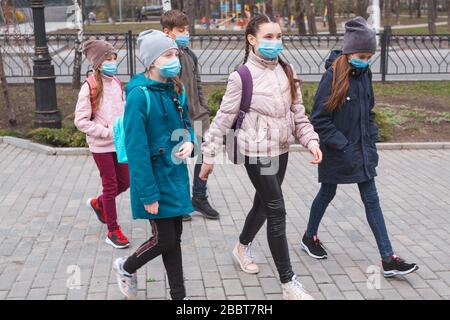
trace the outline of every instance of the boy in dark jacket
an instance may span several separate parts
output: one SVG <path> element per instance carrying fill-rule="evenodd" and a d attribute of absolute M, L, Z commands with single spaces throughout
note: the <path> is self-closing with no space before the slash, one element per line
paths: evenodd
<path fill-rule="evenodd" d="M 180 78 L 185 88 L 189 110 L 189 118 L 194 127 L 194 130 L 200 143 L 204 134 L 209 128 L 209 110 L 203 92 L 198 66 L 198 61 L 194 52 L 188 48 L 189 40 L 189 21 L 187 15 L 178 10 L 169 10 L 161 16 L 161 24 L 163 32 L 167 34 L 176 41 L 180 51 L 179 56 L 182 68 Z M 219 219 L 219 214 L 215 209 L 211 207 L 207 198 L 207 188 L 206 181 L 201 180 L 199 177 L 202 159 L 200 154 L 194 170 L 192 204 L 195 210 L 203 214 L 206 218 L 213 219 Z M 185 221 L 191 220 L 190 216 L 183 217 Z"/>

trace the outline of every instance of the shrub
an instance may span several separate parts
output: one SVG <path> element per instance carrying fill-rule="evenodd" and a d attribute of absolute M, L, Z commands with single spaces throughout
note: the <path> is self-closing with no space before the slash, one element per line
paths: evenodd
<path fill-rule="evenodd" d="M 375 121 L 378 127 L 379 131 L 379 140 L 382 142 L 388 141 L 392 136 L 393 132 L 394 124 L 391 117 L 390 116 L 390 111 L 379 107 L 374 107 L 374 111 L 376 114 Z"/>
<path fill-rule="evenodd" d="M 0 129 L 0 136 L 7 136 L 19 138 L 25 138 L 23 134 L 19 132 L 12 130 L 4 129 Z"/>
<path fill-rule="evenodd" d="M 220 107 L 221 102 L 223 97 L 225 93 L 225 89 L 223 88 L 218 88 L 220 89 L 216 89 L 209 95 L 207 103 L 210 109 L 210 119 L 212 120 L 215 116 Z"/>
<path fill-rule="evenodd" d="M 85 139 L 85 135 L 81 132 L 77 130 L 73 124 L 65 122 L 61 129 L 45 128 L 40 128 L 34 129 L 29 132 L 28 137 L 33 141 L 39 143 L 57 147 L 87 147 Z"/>

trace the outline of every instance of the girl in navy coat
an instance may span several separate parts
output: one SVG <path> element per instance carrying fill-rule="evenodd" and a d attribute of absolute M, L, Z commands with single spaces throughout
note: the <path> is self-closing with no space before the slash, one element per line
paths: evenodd
<path fill-rule="evenodd" d="M 395 255 L 391 246 L 381 208 L 374 178 L 377 174 L 378 156 L 376 146 L 378 131 L 373 110 L 374 104 L 374 94 L 371 81 L 370 60 L 376 50 L 376 33 L 368 27 L 366 21 L 359 16 L 346 23 L 346 28 L 343 51 L 333 51 L 326 64 L 327 70 L 323 76 L 315 96 L 311 121 L 320 138 L 320 147 L 323 152 L 323 161 L 318 167 L 320 190 L 312 204 L 307 230 L 301 242 L 301 247 L 311 256 L 318 259 L 326 258 L 327 254 L 317 236 L 319 225 L 328 205 L 334 198 L 338 184 L 357 183 L 365 208 L 367 219 L 375 237 L 381 257 L 385 276 L 405 275 L 418 269 L 417 264 L 409 264 Z"/>

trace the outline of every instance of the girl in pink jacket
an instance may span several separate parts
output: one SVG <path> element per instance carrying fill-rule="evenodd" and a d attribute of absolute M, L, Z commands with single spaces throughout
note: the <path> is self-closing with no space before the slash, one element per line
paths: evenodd
<path fill-rule="evenodd" d="M 129 188 L 129 178 L 128 165 L 118 163 L 113 138 L 113 124 L 116 117 L 121 116 L 124 112 L 125 99 L 120 81 L 115 76 L 117 69 L 117 55 L 112 44 L 102 40 L 88 40 L 83 47 L 83 52 L 93 67 L 93 72 L 81 88 L 76 106 L 74 123 L 79 130 L 86 134 L 86 139 L 100 173 L 102 181 L 103 191 L 100 196 L 88 199 L 88 206 L 92 208 L 101 222 L 107 224 L 108 232 L 105 242 L 116 248 L 125 248 L 129 246 L 129 242 L 117 222 L 116 197 Z"/>
<path fill-rule="evenodd" d="M 322 156 L 319 146 L 319 138 L 305 114 L 305 109 L 302 103 L 300 88 L 293 68 L 279 57 L 282 49 L 282 34 L 280 25 L 265 15 L 258 15 L 251 19 L 245 32 L 246 42 L 244 69 L 249 69 L 251 78 L 241 77 L 238 73 L 243 67 L 232 73 L 229 78 L 226 91 L 219 110 L 204 138 L 203 151 L 203 163 L 200 177 L 205 180 L 213 169 L 214 160 L 222 149 L 222 138 L 233 125 L 238 117 L 242 118 L 240 103 L 245 93 L 244 102 L 250 94 L 246 85 L 252 83 L 252 93 L 249 111 L 245 113 L 241 127 L 237 132 L 237 148 L 245 157 L 245 169 L 256 191 L 252 208 L 248 214 L 241 235 L 232 253 L 244 272 L 254 274 L 260 271 L 251 254 L 251 244 L 259 230 L 267 220 L 267 235 L 270 249 L 279 274 L 284 299 L 292 300 L 313 299 L 303 288 L 292 269 L 286 235 L 286 211 L 281 187 L 287 167 L 289 146 L 297 140 L 312 153 L 314 159 L 311 163 L 320 164 Z M 245 84 L 241 79 L 246 79 Z"/>

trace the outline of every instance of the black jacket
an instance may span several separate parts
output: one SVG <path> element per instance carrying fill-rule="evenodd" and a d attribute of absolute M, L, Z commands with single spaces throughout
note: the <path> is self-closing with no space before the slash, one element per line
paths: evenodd
<path fill-rule="evenodd" d="M 326 63 L 327 70 L 322 78 L 314 99 L 311 121 L 320 137 L 321 148 L 323 152 L 323 161 L 319 166 L 319 182 L 334 184 L 357 183 L 369 180 L 377 175 L 376 170 L 378 163 L 378 156 L 375 142 L 378 140 L 378 129 L 375 122 L 374 103 L 374 96 L 370 69 L 360 69 L 352 68 L 350 78 L 350 85 L 345 104 L 339 109 L 331 113 L 326 111 L 326 102 L 331 93 L 333 74 L 331 63 L 343 53 L 337 50 L 332 52 Z"/>

